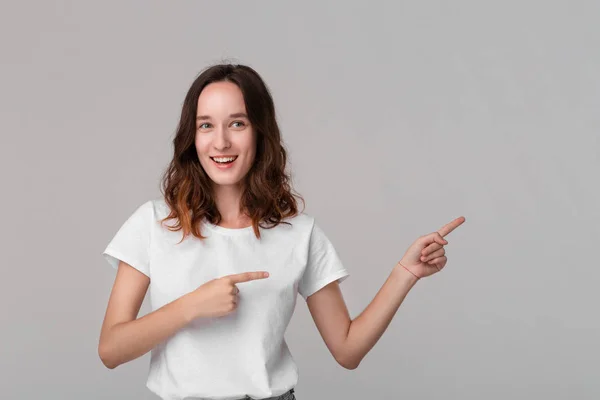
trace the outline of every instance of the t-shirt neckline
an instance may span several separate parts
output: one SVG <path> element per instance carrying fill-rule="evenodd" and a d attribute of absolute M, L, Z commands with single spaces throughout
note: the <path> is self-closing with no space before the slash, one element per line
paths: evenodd
<path fill-rule="evenodd" d="M 247 227 L 241 228 L 228 228 L 217 225 L 210 223 L 205 217 L 204 222 L 206 227 L 216 232 L 227 235 L 241 235 L 253 232 L 253 226 L 251 225 Z"/>

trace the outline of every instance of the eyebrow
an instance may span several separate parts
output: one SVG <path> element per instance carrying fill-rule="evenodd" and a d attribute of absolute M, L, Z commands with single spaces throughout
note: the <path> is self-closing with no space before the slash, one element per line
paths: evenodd
<path fill-rule="evenodd" d="M 230 115 L 229 117 L 232 118 L 240 118 L 238 117 L 248 118 L 248 117 L 245 113 L 241 112 L 239 113 L 235 113 Z M 196 117 L 196 121 L 210 119 L 210 116 L 206 115 L 200 115 Z"/>

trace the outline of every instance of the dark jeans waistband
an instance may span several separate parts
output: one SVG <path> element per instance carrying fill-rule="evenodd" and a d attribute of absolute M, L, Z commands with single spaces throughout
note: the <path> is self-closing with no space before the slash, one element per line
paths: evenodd
<path fill-rule="evenodd" d="M 261 399 L 259 400 L 291 400 L 295 397 L 291 397 L 295 391 L 294 387 L 290 389 L 290 390 L 278 396 L 277 396 Z M 241 400 L 253 400 L 250 396 L 246 396 Z"/>

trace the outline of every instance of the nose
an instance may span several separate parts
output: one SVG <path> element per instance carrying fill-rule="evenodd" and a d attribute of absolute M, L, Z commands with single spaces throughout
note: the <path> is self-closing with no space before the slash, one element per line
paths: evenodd
<path fill-rule="evenodd" d="M 226 128 L 220 127 L 215 130 L 215 134 L 213 144 L 214 148 L 218 151 L 220 151 L 226 149 L 230 147 L 230 143 L 228 135 L 229 135 L 228 131 Z"/>

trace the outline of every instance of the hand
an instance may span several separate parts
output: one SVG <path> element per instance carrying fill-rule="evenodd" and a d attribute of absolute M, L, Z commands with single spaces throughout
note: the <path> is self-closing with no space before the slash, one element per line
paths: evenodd
<path fill-rule="evenodd" d="M 201 317 L 216 317 L 225 315 L 230 313 L 237 308 L 239 290 L 235 285 L 240 283 L 268 277 L 268 272 L 264 271 L 259 271 L 255 272 L 247 272 L 224 276 L 220 278 L 214 279 L 205 283 L 186 295 L 186 313 L 189 317 L 187 318 L 188 322 Z"/>
<path fill-rule="evenodd" d="M 419 237 L 408 249 L 398 264 L 400 268 L 404 268 L 414 275 L 418 279 L 428 276 L 440 271 L 446 265 L 447 259 L 445 252 L 444 245 L 449 243 L 443 238 L 467 220 L 463 217 L 460 217 L 447 224 L 437 231 L 424 236 Z"/>

